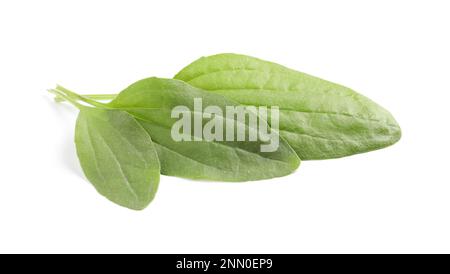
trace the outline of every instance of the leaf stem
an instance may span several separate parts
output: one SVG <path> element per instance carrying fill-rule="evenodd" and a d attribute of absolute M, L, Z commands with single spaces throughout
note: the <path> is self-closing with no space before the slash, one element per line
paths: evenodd
<path fill-rule="evenodd" d="M 96 100 L 110 100 L 114 99 L 117 95 L 118 94 L 86 94 L 81 96 L 85 97 L 89 99 Z M 65 101 L 65 99 L 59 96 L 55 97 L 55 99 L 57 102 L 61 102 Z"/>
<path fill-rule="evenodd" d="M 58 98 L 62 98 L 66 101 L 67 101 L 79 109 L 80 109 L 84 106 L 76 101 L 76 100 L 70 97 L 58 90 L 54 89 L 48 89 L 48 93 L 49 92 L 53 94 Z"/>
<path fill-rule="evenodd" d="M 72 98 L 72 99 L 81 101 L 93 106 L 103 108 L 107 107 L 104 105 L 106 104 L 101 103 L 86 97 L 82 96 L 59 85 L 57 85 L 55 90 L 59 91 L 68 97 Z"/>

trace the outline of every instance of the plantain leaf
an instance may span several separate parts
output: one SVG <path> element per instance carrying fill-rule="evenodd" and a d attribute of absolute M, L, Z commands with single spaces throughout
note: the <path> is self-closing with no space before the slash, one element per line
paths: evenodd
<path fill-rule="evenodd" d="M 80 110 L 75 129 L 75 140 L 78 157 L 82 168 L 86 176 L 100 194 L 120 205 L 137 210 L 145 208 L 153 199 L 158 187 L 160 172 L 160 167 L 156 151 L 149 135 L 131 115 L 124 111 L 79 106 Z"/>
<path fill-rule="evenodd" d="M 221 54 L 201 58 L 184 68 L 174 77 L 197 87 L 228 98 L 245 105 L 262 106 L 278 106 L 280 110 L 280 135 L 286 139 L 302 160 L 335 158 L 369 151 L 382 148 L 393 144 L 399 140 L 401 136 L 400 127 L 389 112 L 369 99 L 346 87 L 286 68 L 280 65 L 248 56 L 235 54 Z"/>
<path fill-rule="evenodd" d="M 237 106 L 238 104 L 222 96 L 203 91 L 178 80 L 154 78 L 147 78 L 133 84 L 121 92 L 116 98 L 106 105 L 109 108 L 124 110 L 133 115 L 140 124 L 150 135 L 155 145 L 161 165 L 161 174 L 196 179 L 227 181 L 244 181 L 264 179 L 282 176 L 291 173 L 299 166 L 300 160 L 287 142 L 280 138 L 276 132 L 267 140 L 263 140 L 259 135 L 256 141 L 220 140 L 207 140 L 198 138 L 196 141 L 174 140 L 171 131 L 178 118 L 172 118 L 172 110 L 178 106 L 184 106 L 188 115 L 193 117 L 192 122 L 200 115 L 200 121 L 203 128 L 209 120 L 195 110 L 195 99 L 201 99 L 203 108 L 210 106 L 218 108 L 222 113 L 216 113 L 215 117 L 222 123 L 230 119 L 225 114 L 227 106 Z M 248 120 L 242 121 L 233 116 L 233 121 L 238 127 L 245 128 L 246 135 L 258 129 L 250 125 Z M 271 152 L 261 152 L 261 146 L 272 142 L 279 142 L 278 148 Z M 201 137 L 191 132 L 187 139 Z M 269 127 L 264 120 L 259 120 L 263 124 Z"/>

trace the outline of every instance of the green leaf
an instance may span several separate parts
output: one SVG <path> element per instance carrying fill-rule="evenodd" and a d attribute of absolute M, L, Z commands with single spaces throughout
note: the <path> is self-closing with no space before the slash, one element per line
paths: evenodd
<path fill-rule="evenodd" d="M 389 112 L 369 99 L 346 87 L 286 68 L 280 65 L 244 55 L 230 54 L 221 54 L 201 58 L 181 70 L 175 77 L 201 89 L 225 96 L 244 105 L 265 106 L 278 106 L 280 110 L 280 133 L 295 150 L 302 160 L 335 158 L 369 151 L 382 148 L 393 144 L 399 140 L 401 136 L 400 127 Z"/>
<path fill-rule="evenodd" d="M 149 78 L 137 82 L 125 89 L 112 101 L 105 105 L 109 108 L 124 110 L 133 115 L 151 137 L 156 147 L 161 165 L 161 174 L 196 179 L 227 181 L 245 181 L 271 178 L 286 175 L 294 171 L 299 165 L 300 161 L 293 149 L 282 139 L 277 134 L 272 136 L 270 140 L 242 141 L 208 141 L 204 140 L 196 141 L 175 141 L 171 135 L 171 128 L 178 120 L 171 117 L 171 111 L 177 106 L 186 106 L 191 117 L 199 114 L 194 111 L 194 99 L 201 97 L 204 109 L 208 106 L 217 106 L 225 113 L 226 106 L 234 106 L 238 104 L 222 96 L 203 91 L 178 80 L 154 78 Z M 279 139 L 279 145 L 277 150 L 272 152 L 260 152 L 260 146 L 271 142 L 275 138 Z M 245 128 L 247 133 L 256 129 L 250 127 L 248 121 L 242 123 L 234 117 L 234 122 Z M 223 121 L 226 117 L 219 115 L 215 115 Z M 208 121 L 202 119 L 202 126 Z"/>
<path fill-rule="evenodd" d="M 160 172 L 160 167 L 156 151 L 149 135 L 131 115 L 124 111 L 86 107 L 82 106 L 76 123 L 75 140 L 78 157 L 82 168 L 86 176 L 100 194 L 120 205 L 137 210 L 145 208 L 153 199 L 158 187 Z"/>

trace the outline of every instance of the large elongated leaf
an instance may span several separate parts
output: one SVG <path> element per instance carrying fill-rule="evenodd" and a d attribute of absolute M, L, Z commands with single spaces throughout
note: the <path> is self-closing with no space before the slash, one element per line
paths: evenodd
<path fill-rule="evenodd" d="M 125 111 L 100 109 L 87 107 L 82 107 L 77 120 L 75 138 L 77 153 L 83 170 L 86 176 L 98 192 L 117 204 L 133 209 L 142 209 L 148 205 L 156 193 L 159 181 L 160 168 L 156 151 L 149 135 L 135 119 Z"/>
<path fill-rule="evenodd" d="M 136 117 L 137 121 L 145 128 L 150 135 L 156 147 L 161 165 L 161 174 L 188 178 L 225 181 L 243 181 L 263 179 L 281 176 L 291 173 L 298 167 L 300 161 L 293 149 L 283 139 L 279 139 L 279 145 L 277 150 L 272 152 L 260 152 L 261 146 L 274 140 L 238 141 L 208 141 L 203 139 L 198 141 L 175 141 L 171 135 L 171 128 L 178 119 L 171 117 L 171 111 L 178 106 L 186 106 L 190 115 L 200 115 L 194 112 L 194 99 L 201 98 L 204 109 L 208 106 L 215 106 L 221 109 L 224 115 L 226 106 L 234 106 L 238 104 L 219 95 L 203 91 L 178 80 L 154 78 L 149 78 L 137 82 L 122 91 L 114 100 L 107 104 L 107 107 L 124 110 Z M 246 120 L 243 124 L 234 117 L 234 122 L 245 128 L 247 132 L 254 130 Z M 202 118 L 202 126 L 208 121 Z M 270 138 L 280 138 L 277 134 Z M 226 119 L 223 115 L 222 120 Z"/>
<path fill-rule="evenodd" d="M 382 148 L 391 145 L 400 139 L 401 133 L 400 128 L 391 114 L 386 110 L 369 99 L 346 87 L 286 68 L 280 65 L 244 55 L 230 54 L 220 54 L 202 58 L 192 63 L 179 72 L 175 77 L 201 89 L 225 96 L 242 104 L 260 106 L 278 106 L 280 110 L 280 133 L 295 150 L 301 159 L 323 159 L 340 157 Z"/>

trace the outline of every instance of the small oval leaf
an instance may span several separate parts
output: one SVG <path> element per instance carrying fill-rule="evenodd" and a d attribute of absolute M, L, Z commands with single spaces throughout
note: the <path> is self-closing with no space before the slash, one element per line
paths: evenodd
<path fill-rule="evenodd" d="M 86 176 L 98 192 L 117 204 L 133 209 L 138 210 L 145 208 L 153 199 L 158 187 L 160 172 L 160 167 L 156 151 L 149 135 L 131 115 L 124 111 L 103 109 L 87 107 L 82 107 L 77 120 L 75 132 L 75 140 L 79 161 Z"/>

